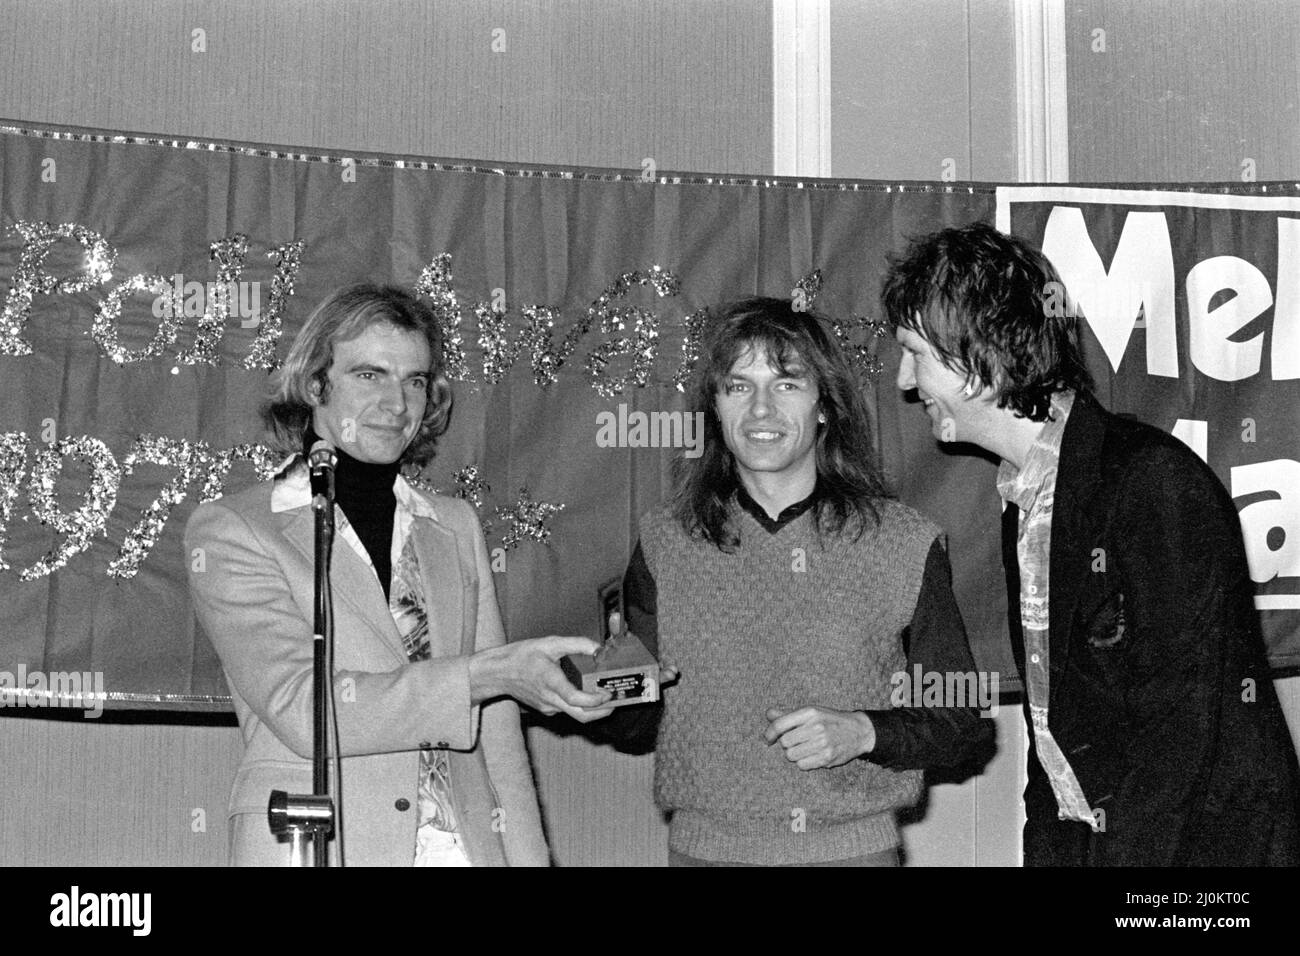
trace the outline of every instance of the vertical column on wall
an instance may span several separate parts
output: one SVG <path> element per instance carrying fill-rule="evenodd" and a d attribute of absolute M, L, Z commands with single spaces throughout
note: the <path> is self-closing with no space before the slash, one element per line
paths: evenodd
<path fill-rule="evenodd" d="M 830 0 L 773 0 L 773 170 L 776 175 L 826 177 L 831 176 L 830 39 Z"/>
<path fill-rule="evenodd" d="M 1020 182 L 1063 182 L 1069 180 L 1068 121 L 1064 0 L 1014 0 L 1016 65 L 1018 178 Z M 1027 780 L 1027 760 L 1032 741 L 1022 716 L 1019 720 L 1022 752 L 1026 762 L 1021 765 L 1017 789 L 1022 793 Z M 1023 828 L 1017 826 L 1017 841 L 1022 840 Z M 1022 843 L 1017 854 L 1023 859 Z"/>
<path fill-rule="evenodd" d="M 1018 151 L 1018 177 L 1020 182 L 1062 182 L 1069 181 L 1068 118 L 1064 0 L 1014 0 L 1015 32 Z"/>

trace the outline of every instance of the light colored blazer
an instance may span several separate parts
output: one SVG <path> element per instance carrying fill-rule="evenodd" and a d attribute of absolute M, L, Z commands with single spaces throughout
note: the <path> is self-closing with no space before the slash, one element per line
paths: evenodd
<path fill-rule="evenodd" d="M 468 855 L 474 865 L 548 865 L 549 860 L 516 703 L 502 698 L 480 707 L 469 702 L 468 654 L 505 642 L 482 531 L 470 505 L 460 500 L 424 494 L 399 477 L 394 491 L 413 516 L 412 530 L 423 578 L 433 660 L 409 662 L 376 574 L 366 559 L 336 533 L 332 553 L 335 654 L 334 681 L 342 762 L 342 814 L 346 865 L 410 865 L 414 858 L 420 749 L 448 749 L 454 811 Z M 306 468 L 299 465 L 256 487 L 198 506 L 184 532 L 191 591 L 198 618 L 221 658 L 246 746 L 230 797 L 230 861 L 237 865 L 282 865 L 288 861 L 288 844 L 275 841 L 266 823 L 269 792 L 311 793 L 314 526 Z M 331 863 L 337 862 L 338 840 L 331 841 Z"/>

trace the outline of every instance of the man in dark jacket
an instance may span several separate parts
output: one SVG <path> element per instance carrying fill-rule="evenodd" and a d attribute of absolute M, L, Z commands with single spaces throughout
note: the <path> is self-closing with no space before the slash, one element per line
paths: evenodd
<path fill-rule="evenodd" d="M 997 487 L 1006 504 L 1003 533 L 1012 645 L 1025 684 L 1025 714 L 1034 739 L 1026 794 L 1025 865 L 1300 865 L 1296 756 L 1267 669 L 1237 513 L 1221 482 L 1191 450 L 1159 429 L 1110 414 L 1097 403 L 1079 350 L 1077 318 L 1048 307 L 1061 279 L 1043 255 L 1020 240 L 978 223 L 923 238 L 891 266 L 881 298 L 903 352 L 897 385 L 917 392 L 939 440 L 975 443 L 1002 458 Z"/>

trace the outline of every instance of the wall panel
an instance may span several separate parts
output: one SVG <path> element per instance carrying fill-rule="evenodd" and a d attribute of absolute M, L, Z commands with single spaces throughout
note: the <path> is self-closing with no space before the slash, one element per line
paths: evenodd
<path fill-rule="evenodd" d="M 1067 63 L 1070 135 L 1070 178 L 1076 182 L 1192 182 L 1242 180 L 1245 161 L 1252 160 L 1256 180 L 1292 179 L 1300 175 L 1300 4 L 1287 0 L 1071 0 L 1067 4 Z"/>
<path fill-rule="evenodd" d="M 771 168 L 770 10 L 762 0 L 521 0 L 279 0 L 267 3 L 250 0 L 122 0 L 9 0 L 0 37 L 0 117 L 258 142 L 521 162 L 639 168 L 648 156 L 659 168 L 762 173 Z M 202 30 L 205 52 L 195 52 L 195 30 Z"/>
<path fill-rule="evenodd" d="M 1016 116 L 1013 19 L 1009 0 L 832 0 L 832 152 L 834 177 L 938 180 L 950 169 L 955 180 L 1015 181 Z"/>

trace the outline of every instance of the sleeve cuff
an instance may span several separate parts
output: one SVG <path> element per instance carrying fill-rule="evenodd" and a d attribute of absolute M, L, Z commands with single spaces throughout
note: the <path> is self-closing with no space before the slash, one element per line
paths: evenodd
<path fill-rule="evenodd" d="M 862 755 L 863 759 L 879 764 L 888 765 L 896 761 L 899 755 L 899 740 L 898 715 L 889 711 L 877 710 L 860 711 L 871 720 L 875 734 L 875 745 L 871 751 Z"/>

